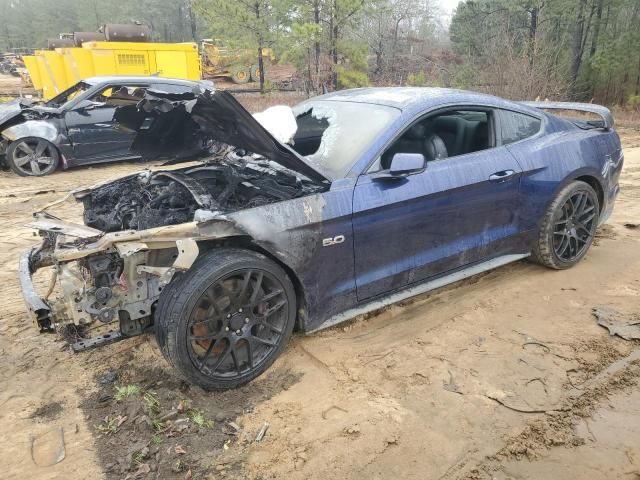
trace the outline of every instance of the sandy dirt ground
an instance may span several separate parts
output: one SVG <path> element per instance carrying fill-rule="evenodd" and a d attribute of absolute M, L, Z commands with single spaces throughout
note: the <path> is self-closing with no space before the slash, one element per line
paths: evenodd
<path fill-rule="evenodd" d="M 0 101 L 7 100 L 14 96 L 25 95 L 33 96 L 37 92 L 31 87 L 25 86 L 21 78 L 15 76 L 0 74 Z"/>
<path fill-rule="evenodd" d="M 614 337 L 597 324 L 591 309 L 603 306 L 632 320 L 640 313 L 640 231 L 624 225 L 640 223 L 640 130 L 623 130 L 626 158 L 618 206 L 585 259 L 572 270 L 556 272 L 522 261 L 318 334 L 295 338 L 269 372 L 241 390 L 212 394 L 182 383 L 162 359 L 152 337 L 143 337 L 73 356 L 56 335 L 39 335 L 25 312 L 17 279 L 18 254 L 37 240 L 25 226 L 33 210 L 62 197 L 73 188 L 141 169 L 141 163 L 79 169 L 29 181 L 0 171 L 0 363 L 0 462 L 3 478 L 96 478 L 407 479 L 497 478 L 501 479 L 640 478 L 640 344 Z M 79 218 L 79 206 L 70 204 L 61 210 L 67 218 Z M 258 442 L 255 435 L 268 424 L 264 438 Z"/>

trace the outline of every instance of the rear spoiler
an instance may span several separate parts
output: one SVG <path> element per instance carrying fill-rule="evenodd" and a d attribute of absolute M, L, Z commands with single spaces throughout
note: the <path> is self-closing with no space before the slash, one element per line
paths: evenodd
<path fill-rule="evenodd" d="M 543 110 L 569 110 L 592 113 L 598 115 L 602 119 L 601 121 L 589 120 L 579 121 L 591 127 L 608 129 L 612 128 L 614 124 L 614 120 L 610 110 L 603 106 L 589 103 L 567 102 L 555 102 L 545 101 L 541 102 L 531 101 L 520 102 L 520 103 L 527 106 Z"/>

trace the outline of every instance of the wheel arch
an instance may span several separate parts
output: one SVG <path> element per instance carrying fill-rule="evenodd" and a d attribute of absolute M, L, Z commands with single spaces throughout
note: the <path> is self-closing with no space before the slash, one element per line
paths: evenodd
<path fill-rule="evenodd" d="M 56 147 L 59 151 L 57 143 L 60 133 L 56 127 L 49 122 L 42 120 L 31 120 L 8 127 L 1 132 L 1 135 L 11 143 L 28 137 L 39 138 L 46 140 Z"/>
<path fill-rule="evenodd" d="M 601 178 L 600 173 L 593 169 L 589 168 L 582 168 L 573 172 L 557 183 L 553 192 L 545 206 L 545 211 L 561 190 L 574 181 L 581 181 L 588 184 L 596 191 L 600 205 L 599 206 L 600 210 L 602 210 L 604 197 L 604 189 Z"/>
<path fill-rule="evenodd" d="M 253 251 L 262 254 L 274 262 L 286 272 L 293 284 L 296 296 L 296 302 L 297 312 L 295 324 L 295 329 L 304 332 L 307 321 L 307 308 L 306 293 L 299 276 L 293 268 L 285 262 L 282 258 L 263 246 L 259 244 L 249 235 L 238 235 L 217 239 L 201 240 L 197 242 L 201 253 L 217 248 L 228 247 L 240 248 Z"/>
<path fill-rule="evenodd" d="M 591 186 L 597 194 L 599 206 L 599 212 L 601 213 L 604 207 L 604 201 L 605 199 L 604 194 L 604 188 L 602 184 L 598 178 L 592 175 L 586 175 L 577 176 L 574 180 L 581 181 Z"/>
<path fill-rule="evenodd" d="M 599 173 L 593 169 L 589 168 L 582 168 L 572 172 L 561 180 L 555 182 L 553 189 L 539 206 L 539 216 L 537 215 L 535 220 L 536 224 L 535 229 L 539 229 L 545 213 L 554 200 L 558 195 L 566 186 L 575 181 L 581 181 L 588 184 L 595 190 L 598 197 L 599 207 L 599 211 L 602 212 L 604 200 L 604 189 L 601 178 Z"/>

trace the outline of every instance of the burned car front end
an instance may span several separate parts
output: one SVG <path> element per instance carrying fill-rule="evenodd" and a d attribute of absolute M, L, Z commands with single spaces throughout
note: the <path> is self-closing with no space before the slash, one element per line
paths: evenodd
<path fill-rule="evenodd" d="M 131 336 L 142 333 L 150 323 L 151 308 L 162 288 L 171 278 L 176 269 L 189 267 L 197 254 L 197 245 L 186 238 L 193 232 L 194 224 L 188 224 L 169 232 L 126 232 L 110 234 L 61 221 L 46 214 L 39 214 L 30 226 L 38 230 L 43 244 L 24 253 L 20 261 L 20 280 L 26 305 L 33 314 L 41 332 L 64 332 L 71 327 L 80 340 L 86 327 L 97 321 L 105 325 L 119 320 L 119 328 L 94 338 L 92 345 L 81 341 L 73 344 L 74 350 L 79 350 L 116 340 L 122 335 Z M 41 298 L 34 287 L 32 277 L 35 271 L 51 266 L 51 275 L 47 294 Z M 145 233 L 153 237 L 153 242 L 146 243 L 141 240 Z M 56 301 L 49 300 L 57 286 Z"/>
<path fill-rule="evenodd" d="M 154 171 L 147 170 L 90 188 L 74 191 L 69 195 L 82 204 L 84 224 L 70 223 L 50 214 L 65 198 L 34 214 L 34 220 L 26 226 L 37 230 L 42 243 L 24 253 L 20 260 L 20 278 L 24 299 L 41 332 L 61 332 L 71 338 L 73 351 L 79 351 L 144 333 L 153 323 L 154 308 L 163 290 L 177 273 L 186 271 L 194 264 L 202 249 L 229 239 L 260 244 L 272 241 L 275 234 L 263 222 L 270 215 L 283 221 L 276 229 L 285 230 L 308 222 L 309 198 L 328 189 L 328 184 L 302 168 L 294 171 L 296 156 L 290 151 L 290 164 L 286 160 L 287 148 L 274 138 L 228 95 L 215 96 L 208 94 L 177 99 L 154 97 L 135 111 L 126 106 L 119 114 L 123 125 L 139 132 L 136 140 L 140 148 L 153 149 L 155 136 L 181 135 L 174 139 L 184 145 L 204 139 L 203 131 L 214 132 L 209 138 L 210 156 L 185 166 L 177 165 Z M 50 269 L 49 286 L 45 295 L 37 294 L 33 275 L 44 269 Z M 99 335 L 88 336 L 88 325 L 103 326 Z M 268 160 L 282 152 L 279 163 Z M 249 152 L 246 144 L 259 145 Z M 237 127 L 241 122 L 245 132 L 239 132 Z M 189 128 L 175 128 L 179 123 Z M 264 211 L 265 206 L 278 210 Z M 191 122 L 180 122 L 188 117 Z"/>
<path fill-rule="evenodd" d="M 72 349 L 79 351 L 144 333 L 152 324 L 154 306 L 162 291 L 176 273 L 188 270 L 199 255 L 201 242 L 218 242 L 233 238 L 256 239 L 256 233 L 232 214 L 240 210 L 252 212 L 259 216 L 259 207 L 324 191 L 325 187 L 300 178 L 294 173 L 265 160 L 239 156 L 232 148 L 222 161 L 219 157 L 216 163 L 169 170 L 144 171 L 87 190 L 77 191 L 72 195 L 84 206 L 84 226 L 63 221 L 44 211 L 35 214 L 34 221 L 26 225 L 38 231 L 42 244 L 24 253 L 20 261 L 20 272 L 23 296 L 41 331 L 67 332 L 70 327 L 77 336 Z M 40 298 L 31 279 L 36 271 L 51 266 L 51 276 L 47 293 Z M 97 324 L 119 326 L 89 339 L 85 338 L 86 327 Z M 57 301 L 49 300 L 56 293 Z"/>

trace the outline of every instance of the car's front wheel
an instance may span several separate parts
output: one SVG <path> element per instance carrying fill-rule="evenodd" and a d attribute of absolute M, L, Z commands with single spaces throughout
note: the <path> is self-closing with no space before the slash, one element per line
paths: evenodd
<path fill-rule="evenodd" d="M 554 269 L 565 269 L 574 265 L 584 257 L 593 241 L 598 223 L 600 207 L 597 194 L 589 184 L 581 181 L 574 181 L 561 190 L 549 207 L 541 224 L 536 244 L 533 251 L 533 257 L 537 262 Z"/>
<path fill-rule="evenodd" d="M 157 341 L 165 357 L 186 380 L 209 390 L 220 390 L 237 387 L 250 381 L 265 371 L 283 350 L 291 335 L 296 318 L 296 299 L 294 287 L 285 271 L 277 264 L 259 253 L 240 249 L 220 248 L 208 252 L 201 256 L 190 270 L 174 279 L 162 293 L 154 316 Z"/>
<path fill-rule="evenodd" d="M 21 176 L 43 176 L 52 173 L 57 167 L 59 163 L 59 153 L 55 146 L 45 139 L 33 137 L 27 137 L 13 142 L 8 146 L 6 153 L 6 159 L 9 166 L 14 172 Z"/>

